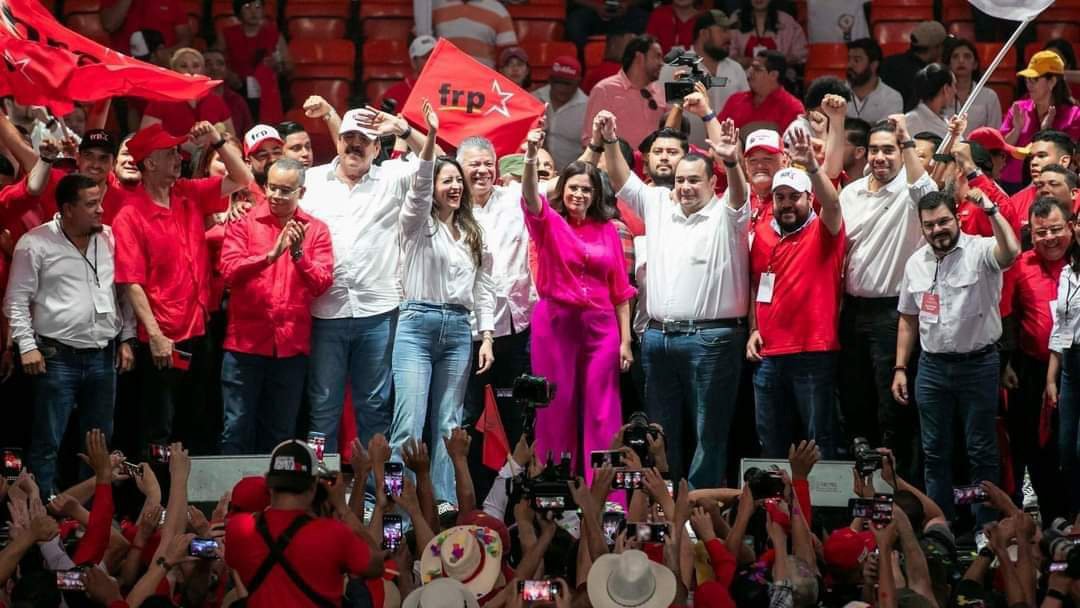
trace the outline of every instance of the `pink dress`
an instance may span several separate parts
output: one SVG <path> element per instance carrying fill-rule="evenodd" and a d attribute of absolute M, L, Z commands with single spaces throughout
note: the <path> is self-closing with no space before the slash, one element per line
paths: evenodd
<path fill-rule="evenodd" d="M 1016 141 L 1016 146 L 1026 146 L 1030 144 L 1033 137 L 1041 128 L 1034 106 L 1034 102 L 1029 98 L 1018 101 L 1010 107 L 1002 122 L 1001 133 L 1007 132 L 1018 126 L 1020 130 L 1019 137 Z M 1065 133 L 1074 141 L 1080 139 L 1080 106 L 1070 105 L 1055 108 L 1055 118 L 1052 128 Z M 1001 181 L 1009 183 L 1021 183 L 1023 161 L 1017 160 L 1010 157 L 1001 175 Z"/>
<path fill-rule="evenodd" d="M 561 451 L 583 456 L 594 450 L 607 449 L 622 422 L 619 388 L 619 355 L 620 335 L 614 307 L 634 296 L 635 290 L 629 283 L 621 242 L 614 223 L 587 219 L 582 222 L 566 219 L 553 210 L 545 197 L 541 196 L 542 208 L 538 215 L 531 214 L 522 200 L 527 229 L 537 252 L 537 288 L 540 299 L 534 310 L 531 325 L 531 360 L 533 373 L 547 378 L 557 385 L 551 405 L 538 411 L 536 429 L 536 453 L 545 459 L 549 449 L 557 459 Z M 586 477 L 591 480 L 591 470 L 586 467 Z"/>

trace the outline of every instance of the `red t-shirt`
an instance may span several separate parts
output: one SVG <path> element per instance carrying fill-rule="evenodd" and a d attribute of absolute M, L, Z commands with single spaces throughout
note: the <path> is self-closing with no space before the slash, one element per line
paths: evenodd
<path fill-rule="evenodd" d="M 343 522 L 327 518 L 316 518 L 297 532 L 284 552 L 285 557 L 298 573 L 314 591 L 331 602 L 340 604 L 343 593 L 343 577 L 347 574 L 361 575 L 370 567 L 370 548 Z M 251 514 L 231 516 L 226 523 L 226 563 L 237 571 L 243 581 L 247 584 L 269 554 L 269 549 L 255 527 L 255 516 Z M 263 582 L 248 599 L 247 605 L 252 608 L 285 606 L 298 607 L 315 606 L 292 582 L 280 565 L 275 565 Z M 272 537 L 277 538 L 304 511 L 269 508 L 262 512 Z"/>
<path fill-rule="evenodd" d="M 266 21 L 260 30 L 253 37 L 249 37 L 244 33 L 243 26 L 237 23 L 223 30 L 222 34 L 224 38 L 228 65 L 236 74 L 242 78 L 252 75 L 256 67 L 262 63 L 264 59 L 273 55 L 280 35 L 275 25 L 270 21 Z"/>
<path fill-rule="evenodd" d="M 210 275 L 208 251 L 205 236 L 204 216 L 227 209 L 227 200 L 221 197 L 222 176 L 203 179 L 180 179 L 172 186 L 169 209 L 159 206 L 150 199 L 141 185 L 130 195 L 131 199 L 117 217 L 112 229 L 116 240 L 115 281 L 119 284 L 140 284 L 145 291 L 155 318 L 164 335 L 176 342 L 205 334 L 205 321 L 210 309 Z M 148 341 L 147 329 L 140 323 L 138 329 L 140 341 Z"/>
<path fill-rule="evenodd" d="M 214 123 L 224 122 L 231 118 L 231 114 L 225 102 L 221 96 L 210 94 L 197 101 L 193 108 L 187 101 L 175 102 L 153 101 L 147 104 L 145 115 L 159 119 L 166 131 L 175 136 L 185 136 L 197 122 L 205 120 Z"/>
<path fill-rule="evenodd" d="M 741 129 L 750 123 L 772 123 L 779 133 L 783 133 L 791 123 L 804 112 L 804 107 L 801 101 L 786 91 L 783 87 L 779 87 L 762 101 L 760 105 L 754 105 L 754 93 L 750 91 L 744 91 L 731 94 L 717 118 L 722 122 L 728 118 L 733 119 L 735 126 Z"/>
<path fill-rule="evenodd" d="M 120 29 L 113 33 L 111 47 L 116 50 L 125 54 L 131 54 L 131 36 L 137 31 L 143 29 L 155 29 L 162 34 L 166 47 L 173 47 L 177 43 L 176 28 L 187 25 L 188 19 L 183 3 L 179 0 L 136 0 L 132 2 Z M 120 0 L 103 0 L 101 8 L 106 9 L 117 3 Z"/>
<path fill-rule="evenodd" d="M 1038 255 L 1034 249 L 1022 253 L 1014 264 L 1005 272 L 1003 292 L 1010 295 L 1011 311 L 1017 315 L 1020 329 L 1018 342 L 1020 350 L 1029 356 L 1044 362 L 1049 360 L 1048 344 L 1053 323 L 1051 313 L 1052 302 L 1057 298 L 1058 281 L 1062 269 L 1067 261 L 1066 257 L 1054 262 L 1045 260 Z"/>
<path fill-rule="evenodd" d="M 672 4 L 657 6 L 650 15 L 646 29 L 646 33 L 655 37 L 661 46 L 662 50 L 665 54 L 674 46 L 680 46 L 686 49 L 690 49 L 694 41 L 693 36 L 695 23 L 699 15 L 696 13 L 685 21 L 680 21 L 675 13 Z"/>
<path fill-rule="evenodd" d="M 832 235 L 820 219 L 815 217 L 797 231 L 781 238 L 770 222 L 759 222 L 756 227 L 750 258 L 752 284 L 757 289 L 763 272 L 772 272 L 775 276 L 771 303 L 754 302 L 757 324 L 763 340 L 762 355 L 767 356 L 836 350 L 840 348 L 838 337 L 839 308 L 842 289 L 841 274 L 846 246 L 845 231 L 842 226 L 838 234 Z"/>

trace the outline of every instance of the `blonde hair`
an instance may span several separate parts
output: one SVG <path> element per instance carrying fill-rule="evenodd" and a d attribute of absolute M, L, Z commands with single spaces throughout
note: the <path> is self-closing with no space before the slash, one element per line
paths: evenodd
<path fill-rule="evenodd" d="M 205 64 L 205 59 L 202 53 L 197 49 L 190 47 L 182 47 L 173 52 L 169 64 L 171 69 L 177 72 L 177 65 L 180 59 L 186 54 L 191 54 L 197 56 L 199 60 Z"/>

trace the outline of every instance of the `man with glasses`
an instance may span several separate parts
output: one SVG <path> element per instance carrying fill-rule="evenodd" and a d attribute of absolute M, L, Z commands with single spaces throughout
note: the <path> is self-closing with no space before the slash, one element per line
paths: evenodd
<path fill-rule="evenodd" d="M 1020 245 L 1008 223 L 991 199 L 975 190 L 968 195 L 991 219 L 994 237 L 977 237 L 960 232 L 953 194 L 933 191 L 921 197 L 917 205 L 919 223 L 926 242 L 905 264 L 897 309 L 900 313 L 892 394 L 901 405 L 910 402 L 906 370 L 917 336 L 922 349 L 914 385 L 914 397 L 918 401 L 927 493 L 951 518 L 953 507 L 953 451 L 954 417 L 961 417 L 970 467 L 970 483 L 1001 482 L 996 429 L 1000 360 L 995 344 L 1002 334 L 999 312 L 1003 273 L 1020 254 Z M 992 510 L 978 506 L 974 510 L 979 524 L 995 519 Z"/>
<path fill-rule="evenodd" d="M 221 439 L 221 453 L 230 455 L 269 452 L 282 441 L 293 437 L 308 364 L 312 318 L 309 311 L 311 303 L 332 285 L 333 253 L 328 226 L 298 208 L 304 189 L 305 168 L 298 160 L 282 159 L 271 164 L 266 172 L 266 199 L 242 219 L 228 224 L 221 254 L 221 271 L 231 291 L 221 377 L 224 406 L 224 427 Z"/>
<path fill-rule="evenodd" d="M 631 147 L 636 148 L 653 130 L 667 110 L 663 88 L 658 80 L 664 63 L 660 45 L 651 35 L 639 35 L 630 40 L 627 44 L 622 57 L 621 70 L 616 74 L 598 82 L 590 92 L 581 134 L 582 145 L 588 145 L 592 133 L 594 118 L 602 109 L 614 113 L 620 128 L 620 135 Z M 714 115 L 708 117 L 706 121 L 713 119 Z"/>
<path fill-rule="evenodd" d="M 750 131 L 746 127 L 767 127 L 783 133 L 792 122 L 805 112 L 802 102 L 784 89 L 782 78 L 787 69 L 787 61 L 781 52 L 770 50 L 763 50 L 756 55 L 747 69 L 747 77 L 750 90 L 732 94 L 727 100 L 719 115 L 721 121 L 731 118 L 739 130 Z"/>

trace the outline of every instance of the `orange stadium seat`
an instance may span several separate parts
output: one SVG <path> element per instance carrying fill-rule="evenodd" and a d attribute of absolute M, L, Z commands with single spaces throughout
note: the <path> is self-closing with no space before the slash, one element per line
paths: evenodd
<path fill-rule="evenodd" d="M 603 62 L 604 58 L 605 44 L 605 40 L 595 41 L 590 40 L 585 46 L 584 50 L 585 66 L 587 68 L 596 66 Z"/>
<path fill-rule="evenodd" d="M 408 47 L 404 40 L 375 39 L 366 41 L 362 48 L 363 63 L 362 67 L 364 80 L 382 79 L 399 80 L 411 74 L 412 69 L 408 52 Z"/>
<path fill-rule="evenodd" d="M 325 99 L 335 108 L 347 108 L 352 85 L 348 81 L 335 79 L 295 79 L 290 82 L 290 89 L 294 102 L 301 104 L 311 95 L 320 95 Z"/>
<path fill-rule="evenodd" d="M 991 77 L 991 81 L 998 82 L 1011 83 L 1015 82 L 1017 68 L 1015 52 L 1010 51 L 1004 55 L 1001 62 Z M 976 47 L 979 63 L 984 71 L 988 68 L 999 51 L 1002 47 L 1002 43 L 974 43 Z"/>
<path fill-rule="evenodd" d="M 887 21 L 875 23 L 872 28 L 873 33 L 873 37 L 879 44 L 883 45 L 891 43 L 904 43 L 906 48 L 910 43 L 910 34 L 920 22 L 916 21 Z"/>
<path fill-rule="evenodd" d="M 998 82 L 988 82 L 986 86 L 992 89 L 997 94 L 1002 111 L 1004 117 L 1015 98 L 1015 85 L 1012 83 Z"/>
<path fill-rule="evenodd" d="M 384 93 L 398 82 L 398 80 L 375 79 L 366 82 L 364 88 L 364 102 L 369 105 L 374 106 L 378 103 Z M 398 111 L 402 110 L 399 107 Z"/>
<path fill-rule="evenodd" d="M 847 46 L 843 43 L 815 43 L 809 45 L 808 59 L 806 64 L 807 68 L 839 68 L 846 71 L 847 61 Z"/>
<path fill-rule="evenodd" d="M 538 3 L 530 2 L 525 4 L 507 5 L 506 7 L 512 19 L 515 21 L 523 19 L 532 20 L 565 20 L 566 16 L 565 6 L 563 4 L 551 3 Z"/>
<path fill-rule="evenodd" d="M 342 2 L 291 2 L 285 6 L 285 12 L 284 17 L 289 38 L 311 38 L 332 39 L 345 37 L 347 21 L 349 17 L 350 5 Z"/>
<path fill-rule="evenodd" d="M 881 45 L 884 58 L 895 54 L 899 54 L 907 51 L 910 46 L 910 40 L 905 40 L 903 41 L 882 43 Z"/>
<path fill-rule="evenodd" d="M 1036 39 L 1045 41 L 1054 38 L 1061 38 L 1071 42 L 1080 42 L 1080 25 L 1074 22 L 1036 22 L 1034 26 L 1036 34 Z M 1076 14 L 1080 14 L 1078 9 Z"/>
<path fill-rule="evenodd" d="M 951 5 L 945 5 L 942 9 L 942 21 L 946 24 L 957 21 L 973 21 L 973 12 L 970 4 L 964 2 L 963 4 Z"/>
<path fill-rule="evenodd" d="M 1030 42 L 1024 48 L 1023 65 L 1026 66 L 1026 64 L 1034 54 L 1043 49 L 1046 41 L 1040 41 Z M 1076 55 L 1080 58 L 1080 42 L 1072 42 L 1071 45 Z"/>
<path fill-rule="evenodd" d="M 562 40 L 564 37 L 564 22 L 557 20 L 542 20 L 525 19 L 514 21 L 514 27 L 519 42 L 530 41 L 541 41 Z"/>
<path fill-rule="evenodd" d="M 872 25 L 880 22 L 901 21 L 919 21 L 934 20 L 933 6 L 879 6 L 876 2 L 872 4 L 870 20 Z"/>
<path fill-rule="evenodd" d="M 323 40 L 295 39 L 289 43 L 289 53 L 294 65 L 293 79 L 339 79 L 349 81 L 355 80 L 355 47 L 351 40 Z"/>
<path fill-rule="evenodd" d="M 576 47 L 573 43 L 565 41 L 547 41 L 543 42 L 525 41 L 521 45 L 528 55 L 532 78 L 533 82 L 542 84 L 547 82 L 552 64 L 555 58 L 565 55 L 576 57 Z"/>
<path fill-rule="evenodd" d="M 411 36 L 414 25 L 414 20 L 411 2 L 395 2 L 385 0 L 381 1 L 367 1 L 361 2 L 360 9 L 361 28 L 365 39 L 379 38 L 390 39 L 407 39 Z"/>

